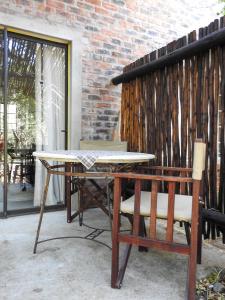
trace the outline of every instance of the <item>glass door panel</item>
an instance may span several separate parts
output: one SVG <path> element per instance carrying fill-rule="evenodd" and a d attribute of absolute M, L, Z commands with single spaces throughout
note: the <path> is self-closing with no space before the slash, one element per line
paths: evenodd
<path fill-rule="evenodd" d="M 7 139 L 8 143 L 7 147 L 8 161 L 8 210 L 14 210 L 34 207 L 33 206 L 34 188 L 34 175 L 35 171 L 32 153 L 35 149 L 35 94 L 34 90 L 35 82 L 35 63 L 36 43 L 13 37 L 9 37 L 8 42 L 8 91 L 7 114 Z"/>
<path fill-rule="evenodd" d="M 8 44 L 8 100 L 7 107 L 8 147 L 7 151 L 8 169 L 8 210 L 13 210 L 32 208 L 40 205 L 40 200 L 42 193 L 45 175 L 45 171 L 40 162 L 36 162 L 32 154 L 35 150 L 39 151 L 44 150 L 65 149 L 65 113 L 65 57 L 66 49 L 62 47 L 52 46 L 46 43 L 20 37 L 9 35 Z M 52 178 L 49 193 L 48 205 L 54 205 L 61 204 L 64 200 L 64 185 L 62 179 L 56 178 Z"/>

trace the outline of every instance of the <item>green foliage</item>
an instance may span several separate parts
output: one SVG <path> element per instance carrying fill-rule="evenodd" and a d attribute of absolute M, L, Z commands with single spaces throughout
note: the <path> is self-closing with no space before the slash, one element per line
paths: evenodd
<path fill-rule="evenodd" d="M 217 13 L 217 15 L 221 15 L 225 16 L 225 0 L 218 0 L 219 3 L 223 4 L 223 7 L 222 7 L 220 12 Z"/>
<path fill-rule="evenodd" d="M 9 97 L 9 103 L 11 104 L 15 104 L 17 112 L 16 111 L 17 127 L 16 133 L 18 136 L 20 141 L 18 147 L 23 148 L 29 146 L 33 143 L 35 142 L 35 99 L 31 96 L 24 95 L 23 91 L 20 90 L 10 94 Z M 12 131 L 8 131 L 8 143 L 13 145 L 15 142 L 15 138 Z"/>
<path fill-rule="evenodd" d="M 224 285 L 225 283 L 225 269 L 218 268 L 216 267 L 208 276 L 197 281 L 196 286 L 196 291 L 197 299 L 217 300 L 225 300 L 225 295 L 223 292 L 222 294 L 214 292 L 213 289 L 213 285 L 217 282 L 219 282 Z"/>

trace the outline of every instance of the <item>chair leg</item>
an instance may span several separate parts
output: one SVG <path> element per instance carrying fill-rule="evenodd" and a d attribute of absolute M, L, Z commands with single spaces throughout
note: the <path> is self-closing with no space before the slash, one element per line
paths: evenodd
<path fill-rule="evenodd" d="M 66 199 L 67 215 L 67 223 L 71 223 L 72 222 L 72 218 L 71 201 L 71 176 L 65 176 L 65 195 Z M 67 163 L 66 161 L 65 166 L 65 172 L 71 172 L 71 163 Z"/>
<path fill-rule="evenodd" d="M 112 279 L 111 284 L 112 288 L 120 288 L 122 284 L 128 262 L 130 255 L 132 247 L 132 244 L 128 244 L 125 249 L 121 263 L 120 269 L 119 266 L 119 243 L 115 241 L 113 241 L 112 250 Z M 144 217 L 140 217 L 140 224 L 139 228 L 140 232 L 140 236 L 144 236 L 143 237 L 147 235 L 144 221 Z M 148 248 L 141 246 L 139 246 L 139 251 L 143 252 L 147 252 Z M 132 216 L 129 220 L 133 223 Z"/>
<path fill-rule="evenodd" d="M 82 188 L 78 187 L 78 213 L 79 225 L 82 226 L 83 224 L 83 209 L 84 211 L 83 207 L 83 204 L 81 202 L 81 198 Z"/>
<path fill-rule="evenodd" d="M 18 172 L 19 166 L 20 165 L 16 165 L 14 170 L 13 179 L 13 183 L 17 182 L 16 181 L 16 177 Z"/>
<path fill-rule="evenodd" d="M 127 218 L 131 226 L 133 225 L 133 215 L 129 214 L 121 214 Z"/>
<path fill-rule="evenodd" d="M 125 250 L 124 253 L 118 275 L 116 285 L 117 288 L 120 288 L 122 284 L 122 283 L 125 273 L 128 261 L 130 256 L 132 245 L 130 244 L 128 245 L 127 245 Z"/>
<path fill-rule="evenodd" d="M 188 266 L 189 264 L 188 273 L 188 285 L 187 289 L 188 293 L 188 300 L 195 300 L 196 282 L 196 268 L 197 264 L 196 263 L 196 258 L 197 254 L 198 253 L 194 253 L 194 250 L 191 250 L 191 255 L 190 253 L 189 259 Z M 197 252 L 197 248 L 196 251 Z"/>
<path fill-rule="evenodd" d="M 106 187 L 107 201 L 108 209 L 109 215 L 108 213 L 109 220 L 109 224 L 111 232 L 112 234 L 112 214 L 111 210 L 110 201 L 111 200 L 110 197 L 110 190 L 109 183 L 106 177 Z"/>
<path fill-rule="evenodd" d="M 202 224 L 201 213 L 199 216 L 198 233 L 197 250 L 197 264 L 201 264 L 202 254 Z M 190 244 L 190 224 L 186 222 L 184 222 L 184 224 L 186 236 L 187 242 L 189 246 Z"/>
<path fill-rule="evenodd" d="M 188 297 L 187 295 L 187 300 L 195 300 L 195 290 L 196 278 L 196 274 L 197 252 L 197 246 L 191 246 L 190 249 L 191 252 L 190 253 L 188 264 L 188 272 L 187 289 Z M 186 234 L 186 237 L 188 245 L 191 245 L 191 233 L 190 229 L 191 225 L 189 223 L 185 222 L 184 223 L 185 230 Z"/>
<path fill-rule="evenodd" d="M 127 245 L 125 250 L 124 253 L 123 258 L 121 262 L 121 266 L 119 269 L 119 244 L 118 242 L 114 242 L 112 248 L 112 264 L 111 283 L 111 287 L 114 288 L 121 288 L 122 283 L 125 273 L 127 265 L 130 255 L 132 246 L 131 244 Z"/>
<path fill-rule="evenodd" d="M 199 215 L 198 232 L 197 249 L 197 264 L 201 264 L 202 258 L 202 221 L 203 223 L 202 216 L 202 206 L 200 203 L 199 211 Z"/>
<path fill-rule="evenodd" d="M 188 300 L 194 300 L 196 299 L 195 295 L 196 289 L 196 278 L 197 260 L 197 247 L 198 239 L 197 241 L 198 236 L 197 227 L 194 233 L 192 231 L 191 236 L 191 242 L 189 259 L 188 264 L 188 279 L 187 284 Z"/>
<path fill-rule="evenodd" d="M 78 217 L 79 219 L 79 226 L 82 226 L 83 224 L 83 211 L 79 211 Z"/>
<path fill-rule="evenodd" d="M 119 215 L 118 217 L 117 224 L 115 224 L 115 220 L 113 224 L 112 241 L 112 254 L 111 273 L 111 287 L 114 288 L 118 288 L 117 284 L 117 280 L 119 271 L 119 243 L 118 239 L 119 227 Z"/>
<path fill-rule="evenodd" d="M 112 251 L 111 272 L 111 287 L 114 288 L 120 288 L 120 285 L 117 284 L 118 280 L 119 268 L 119 240 L 120 220 L 120 208 L 121 188 L 121 182 L 116 177 L 115 181 L 114 196 L 114 214 L 113 218 L 112 235 Z"/>
<path fill-rule="evenodd" d="M 111 283 L 111 287 L 114 288 L 120 288 L 124 277 L 128 261 L 130 256 L 132 245 L 130 244 L 126 245 L 126 247 L 124 251 L 123 257 L 121 261 L 121 265 L 119 269 L 119 244 L 118 239 L 119 227 L 117 233 L 117 234 L 112 240 L 112 266 Z M 128 220 L 133 224 L 133 218 L 130 214 Z M 119 219 L 118 224 L 121 224 Z M 116 227 L 114 227 L 114 230 L 116 230 Z M 120 220 L 120 216 L 119 215 L 119 218 Z"/>
<path fill-rule="evenodd" d="M 195 300 L 196 286 L 196 277 L 197 259 L 198 239 L 198 231 L 199 211 L 199 205 L 198 201 L 199 195 L 200 185 L 200 181 L 194 181 L 193 188 L 193 198 L 192 211 L 191 232 L 191 236 L 190 249 L 188 267 L 188 300 Z"/>
<path fill-rule="evenodd" d="M 185 234 L 186 234 L 187 244 L 190 245 L 190 223 L 186 222 L 184 222 Z"/>
<path fill-rule="evenodd" d="M 147 235 L 145 223 L 144 217 L 142 215 L 140 218 L 139 232 L 139 236 L 144 237 L 148 236 Z M 148 252 L 148 248 L 147 247 L 139 246 L 138 249 L 141 252 Z"/>
<path fill-rule="evenodd" d="M 116 286 L 117 281 L 119 266 L 119 245 L 118 241 L 114 241 L 112 244 L 112 257 L 111 274 L 111 287 L 113 288 L 117 288 L 117 284 Z"/>

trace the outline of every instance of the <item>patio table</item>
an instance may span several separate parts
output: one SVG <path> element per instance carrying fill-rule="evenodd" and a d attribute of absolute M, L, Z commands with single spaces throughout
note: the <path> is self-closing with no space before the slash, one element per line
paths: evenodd
<path fill-rule="evenodd" d="M 34 152 L 32 155 L 39 159 L 47 171 L 47 175 L 45 184 L 40 213 L 34 248 L 34 253 L 36 253 L 37 244 L 40 243 L 39 238 L 40 230 L 47 196 L 49 183 L 51 174 L 65 176 L 65 198 L 67 206 L 67 222 L 71 222 L 73 218 L 71 215 L 71 203 L 70 199 L 71 195 L 71 177 L 86 177 L 96 175 L 92 172 L 87 172 L 92 167 L 105 166 L 110 171 L 104 172 L 97 172 L 96 176 L 109 177 L 111 173 L 127 169 L 141 163 L 148 162 L 156 157 L 152 154 L 134 152 L 114 151 L 83 150 L 57 150 L 53 151 L 42 151 Z M 85 168 L 81 168 L 86 172 L 78 171 L 76 171 L 75 167 L 83 166 Z M 55 162 L 52 164 L 48 163 L 50 162 Z"/>

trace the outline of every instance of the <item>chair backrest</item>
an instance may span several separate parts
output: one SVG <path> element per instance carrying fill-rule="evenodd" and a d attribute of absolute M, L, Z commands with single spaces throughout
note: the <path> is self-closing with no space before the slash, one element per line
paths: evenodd
<path fill-rule="evenodd" d="M 94 150 L 119 151 L 127 151 L 127 142 L 123 141 L 124 142 L 118 141 L 113 141 L 95 140 L 81 140 L 80 143 L 80 150 Z"/>
<path fill-rule="evenodd" d="M 205 169 L 205 165 L 206 149 L 206 144 L 204 143 L 200 140 L 196 140 L 194 144 L 194 152 L 193 165 L 192 178 L 197 180 L 201 180 L 202 178 L 202 173 Z"/>
<path fill-rule="evenodd" d="M 202 175 L 205 168 L 206 146 L 207 145 L 200 140 L 196 140 L 194 144 L 193 159 L 193 163 L 192 168 L 186 167 L 172 167 L 156 166 L 152 166 L 145 168 L 141 167 L 140 169 L 143 173 L 146 170 L 148 173 L 150 170 L 151 174 L 153 174 L 165 176 L 174 176 L 191 177 L 191 175 L 193 179 L 200 180 L 202 179 Z M 176 194 L 179 191 L 180 194 L 190 194 L 191 190 L 190 187 L 190 183 L 184 182 L 180 182 L 178 187 L 178 183 L 176 186 Z M 163 193 L 167 188 L 167 184 L 163 184 L 160 189 Z"/>

